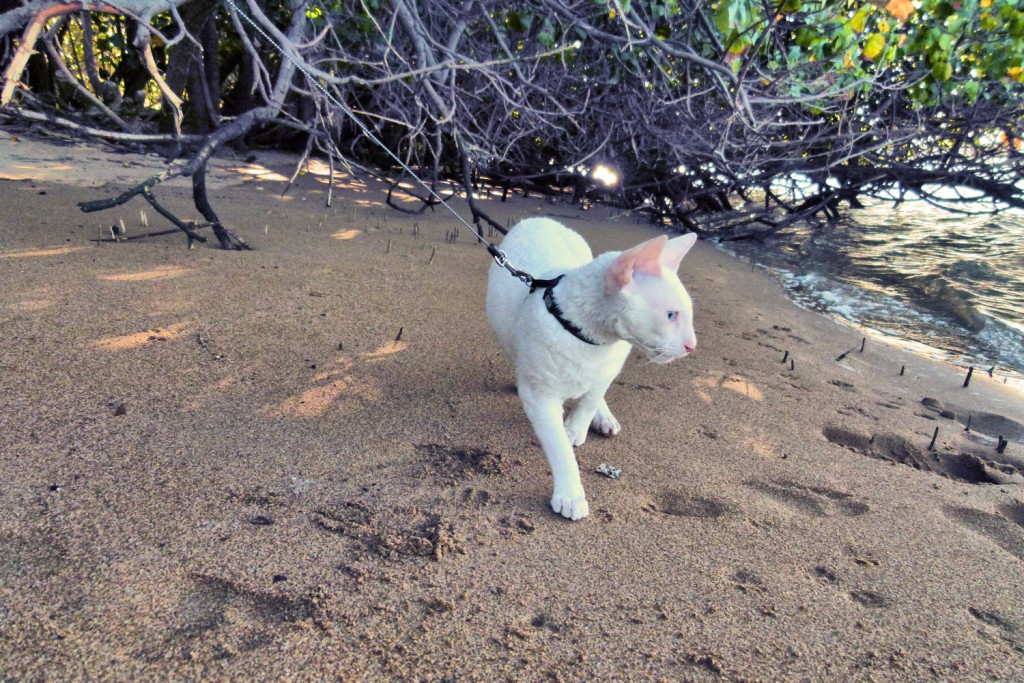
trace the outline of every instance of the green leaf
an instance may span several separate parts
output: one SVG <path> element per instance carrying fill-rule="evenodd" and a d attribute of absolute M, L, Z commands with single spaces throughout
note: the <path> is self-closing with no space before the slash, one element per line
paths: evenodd
<path fill-rule="evenodd" d="M 727 0 L 723 0 L 719 5 L 715 15 L 715 24 L 721 34 L 726 35 L 729 33 L 731 27 L 730 14 L 729 8 L 730 4 Z"/>
<path fill-rule="evenodd" d="M 728 52 L 734 55 L 741 55 L 751 46 L 751 41 L 745 36 L 739 36 L 730 44 Z"/>
<path fill-rule="evenodd" d="M 510 11 L 507 16 L 506 22 L 510 30 L 517 32 L 525 32 L 529 31 L 532 21 L 532 16 L 528 14 L 524 14 L 517 11 Z"/>
<path fill-rule="evenodd" d="M 885 37 L 881 34 L 875 33 L 868 37 L 863 49 L 863 56 L 869 60 L 873 60 L 881 53 L 885 46 Z"/>
<path fill-rule="evenodd" d="M 870 7 L 866 6 L 857 12 L 849 24 L 857 34 L 861 34 L 864 30 L 866 20 Z"/>
<path fill-rule="evenodd" d="M 540 44 L 546 48 L 550 48 L 554 46 L 555 42 L 555 34 L 554 25 L 550 19 L 545 19 L 541 29 L 537 36 L 537 39 Z"/>
<path fill-rule="evenodd" d="M 780 13 L 785 15 L 794 14 L 800 11 L 802 7 L 802 3 L 801 0 L 786 0 L 780 9 Z"/>
<path fill-rule="evenodd" d="M 810 47 L 814 42 L 820 38 L 820 35 L 813 30 L 808 28 L 801 28 L 796 31 L 795 41 L 797 46 L 804 48 Z"/>
<path fill-rule="evenodd" d="M 938 81 L 944 82 L 950 80 L 952 76 L 952 65 L 947 61 L 939 61 L 934 64 L 931 71 L 932 76 Z"/>

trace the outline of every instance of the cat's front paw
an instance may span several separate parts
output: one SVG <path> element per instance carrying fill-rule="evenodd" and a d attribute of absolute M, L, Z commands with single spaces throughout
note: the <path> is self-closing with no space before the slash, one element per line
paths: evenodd
<path fill-rule="evenodd" d="M 554 512 L 574 521 L 577 521 L 589 515 L 589 505 L 584 495 L 577 497 L 564 496 L 556 494 L 551 501 L 551 506 Z"/>
<path fill-rule="evenodd" d="M 599 409 L 595 415 L 591 423 L 590 428 L 594 431 L 604 436 L 609 437 L 614 436 L 619 434 L 621 430 L 621 425 L 611 412 L 606 409 Z"/>
<path fill-rule="evenodd" d="M 588 431 L 586 426 L 582 429 L 576 429 L 572 427 L 571 419 L 565 422 L 564 426 L 568 440 L 573 447 L 578 447 L 583 445 L 586 440 Z"/>

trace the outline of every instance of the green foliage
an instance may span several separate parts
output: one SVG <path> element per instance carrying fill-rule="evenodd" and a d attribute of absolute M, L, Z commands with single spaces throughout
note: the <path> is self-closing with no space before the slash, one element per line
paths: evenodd
<path fill-rule="evenodd" d="M 716 0 L 704 8 L 717 35 L 717 45 L 698 32 L 687 31 L 690 17 L 677 0 L 636 0 L 611 4 L 604 0 L 594 0 L 581 24 L 607 32 L 621 31 L 624 11 L 644 20 L 657 40 L 670 41 L 685 38 L 696 54 L 728 65 L 736 75 L 746 70 L 763 74 L 764 94 L 772 97 L 831 98 L 842 92 L 849 97 L 870 98 L 884 88 L 906 89 L 911 103 L 923 107 L 959 102 L 969 104 L 981 97 L 1002 103 L 1021 98 L 1024 79 L 1024 13 L 1014 0 L 921 0 L 914 6 L 907 0 L 895 0 L 884 7 L 866 0 L 784 0 L 781 4 L 750 0 Z M 498 10 L 501 25 L 521 54 L 550 49 L 564 41 L 579 38 L 585 42 L 591 38 L 587 29 L 566 24 L 534 3 L 517 3 L 514 8 Z M 641 79 L 640 88 L 659 81 L 677 87 L 680 83 L 673 60 L 656 59 L 648 43 L 625 50 L 613 46 L 605 51 L 606 82 L 613 85 Z"/>
<path fill-rule="evenodd" d="M 714 4 L 715 23 L 731 53 L 743 53 L 743 58 L 771 71 L 785 64 L 790 95 L 841 90 L 868 96 L 874 85 L 913 85 L 909 91 L 914 103 L 927 107 L 942 101 L 974 102 L 979 96 L 999 100 L 1019 99 L 1024 78 L 1024 14 L 1013 0 L 921 0 L 916 7 L 907 1 L 890 2 L 886 8 L 865 1 L 786 1 L 776 15 L 766 16 L 762 3 L 752 0 L 720 0 Z M 767 33 L 773 40 L 761 40 Z"/>

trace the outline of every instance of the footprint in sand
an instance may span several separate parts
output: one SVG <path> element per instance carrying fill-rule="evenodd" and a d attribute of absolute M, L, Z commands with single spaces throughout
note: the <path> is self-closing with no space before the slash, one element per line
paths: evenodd
<path fill-rule="evenodd" d="M 849 593 L 850 599 L 863 607 L 876 609 L 889 606 L 890 603 L 888 599 L 881 595 L 872 591 L 854 590 Z"/>
<path fill-rule="evenodd" d="M 688 518 L 716 519 L 736 510 L 737 506 L 731 502 L 720 498 L 703 496 L 695 493 L 675 492 L 670 491 L 663 495 L 657 509 L 667 515 Z"/>
<path fill-rule="evenodd" d="M 866 503 L 855 500 L 851 494 L 822 487 L 809 486 L 790 481 L 774 482 L 765 482 L 752 481 L 745 482 L 745 486 L 752 489 L 785 507 L 800 513 L 817 517 L 824 517 L 836 514 L 844 516 L 859 516 L 868 512 L 870 508 Z"/>
<path fill-rule="evenodd" d="M 1002 484 L 1016 481 L 1021 473 L 1010 463 L 986 462 L 972 453 L 945 453 L 937 451 L 928 451 L 923 444 L 916 444 L 897 434 L 889 433 L 876 433 L 871 435 L 834 425 L 824 427 L 823 435 L 830 442 L 871 458 L 888 462 L 902 464 L 924 472 L 931 472 L 958 481 L 974 484 Z"/>
<path fill-rule="evenodd" d="M 417 507 L 409 507 L 381 505 L 370 497 L 372 507 L 357 500 L 348 500 L 324 506 L 312 514 L 312 522 L 322 530 L 347 539 L 353 551 L 364 558 L 371 554 L 388 561 L 421 557 L 431 557 L 437 562 L 454 553 L 465 554 L 460 534 L 457 533 L 453 522 L 440 513 L 425 511 Z"/>
<path fill-rule="evenodd" d="M 981 535 L 1018 559 L 1024 561 L 1024 514 L 1017 505 L 1003 505 L 998 508 L 999 515 L 971 508 L 948 505 L 942 509 L 945 516 L 970 531 Z"/>
<path fill-rule="evenodd" d="M 812 573 L 814 579 L 837 590 L 854 603 L 864 608 L 871 609 L 879 609 L 888 607 L 894 603 L 891 599 L 875 591 L 859 589 L 847 590 L 840 585 L 846 581 L 841 581 L 839 575 L 834 571 L 824 566 L 816 566 Z"/>
<path fill-rule="evenodd" d="M 1007 643 L 1020 654 L 1024 654 L 1024 633 L 1021 628 L 997 613 L 983 610 L 973 607 L 968 607 L 968 613 L 981 624 L 977 633 L 987 640 L 1001 640 Z"/>
<path fill-rule="evenodd" d="M 427 444 L 415 444 L 414 448 L 426 455 L 434 474 L 443 480 L 449 480 L 455 478 L 466 478 L 476 475 L 500 475 L 506 472 L 509 459 L 504 453 L 470 447 L 455 447 L 429 443 Z"/>
<path fill-rule="evenodd" d="M 184 585 L 176 614 L 177 622 L 162 646 L 190 654 L 194 660 L 209 661 L 221 659 L 240 653 L 273 646 L 276 640 L 269 629 L 274 627 L 307 623 L 323 625 L 327 623 L 327 606 L 331 597 L 318 588 L 298 597 L 269 589 L 264 590 L 212 575 L 194 573 L 189 576 L 190 581 Z"/>

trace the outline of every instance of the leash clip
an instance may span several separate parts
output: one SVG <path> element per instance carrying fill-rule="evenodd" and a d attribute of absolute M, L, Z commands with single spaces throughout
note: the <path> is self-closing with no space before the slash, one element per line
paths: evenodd
<path fill-rule="evenodd" d="M 488 251 L 492 256 L 496 264 L 500 267 L 508 270 L 510 274 L 518 279 L 528 286 L 533 287 L 534 278 L 527 273 L 516 268 L 509 264 L 507 254 L 491 242 L 487 247 Z"/>
<path fill-rule="evenodd" d="M 507 256 L 497 245 L 490 243 L 487 247 L 488 251 L 492 256 L 496 264 L 500 267 L 507 268 L 508 260 Z"/>

